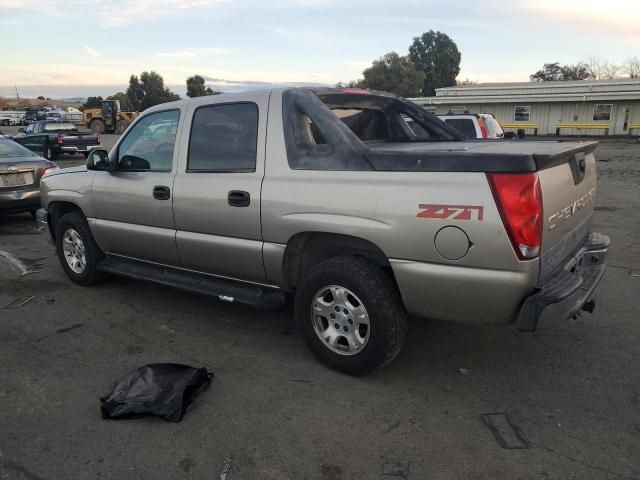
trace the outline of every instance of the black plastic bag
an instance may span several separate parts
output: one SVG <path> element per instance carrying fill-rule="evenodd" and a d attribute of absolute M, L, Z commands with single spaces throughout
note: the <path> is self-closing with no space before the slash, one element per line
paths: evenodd
<path fill-rule="evenodd" d="M 157 363 L 143 366 L 129 373 L 114 383 L 112 391 L 109 396 L 101 398 L 101 410 L 103 419 L 119 419 L 138 418 L 146 416 L 158 416 L 167 421 L 179 422 L 195 397 L 203 390 L 209 386 L 213 373 L 209 373 L 205 367 L 197 369 L 186 365 L 166 363 Z"/>

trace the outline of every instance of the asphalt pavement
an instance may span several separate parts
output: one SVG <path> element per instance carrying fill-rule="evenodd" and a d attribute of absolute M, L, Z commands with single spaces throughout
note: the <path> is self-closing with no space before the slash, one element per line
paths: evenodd
<path fill-rule="evenodd" d="M 220 479 L 226 470 L 226 480 L 249 479 L 573 479 L 639 479 L 640 467 L 640 142 L 618 140 L 604 142 L 597 151 L 599 175 L 595 227 L 612 238 L 607 272 L 597 294 L 597 310 L 542 333 L 514 335 L 509 328 L 488 328 L 413 319 L 404 349 L 389 367 L 365 378 L 352 378 L 329 370 L 310 357 L 300 336 L 289 331 L 290 311 L 262 311 L 118 277 L 98 287 L 85 288 L 72 284 L 65 276 L 53 251 L 28 214 L 0 218 L 0 479 Z M 109 393 L 113 381 L 140 364 L 174 362 L 206 367 L 216 373 L 211 385 L 195 402 L 180 424 L 153 418 L 108 422 L 100 417 L 99 398 Z M 503 449 L 483 419 L 483 414 L 505 414 L 519 433 L 520 440 L 504 421 L 502 427 L 521 448 Z"/>

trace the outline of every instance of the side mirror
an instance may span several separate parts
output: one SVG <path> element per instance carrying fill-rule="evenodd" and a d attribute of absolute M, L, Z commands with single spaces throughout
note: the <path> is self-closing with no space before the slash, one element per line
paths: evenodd
<path fill-rule="evenodd" d="M 98 149 L 92 150 L 87 158 L 87 170 L 110 171 L 114 170 L 114 165 L 111 161 L 106 150 Z"/>
<path fill-rule="evenodd" d="M 25 133 L 25 129 L 23 128 L 19 128 L 18 131 L 20 133 Z"/>

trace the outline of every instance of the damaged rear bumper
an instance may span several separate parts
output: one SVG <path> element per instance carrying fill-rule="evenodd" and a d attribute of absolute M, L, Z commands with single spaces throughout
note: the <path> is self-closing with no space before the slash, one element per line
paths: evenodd
<path fill-rule="evenodd" d="M 533 331 L 549 327 L 569 318 L 584 310 L 592 312 L 596 304 L 592 299 L 595 290 L 606 270 L 605 261 L 610 241 L 606 235 L 591 232 L 583 245 L 567 264 L 549 276 L 523 304 L 513 326 L 518 331 Z"/>

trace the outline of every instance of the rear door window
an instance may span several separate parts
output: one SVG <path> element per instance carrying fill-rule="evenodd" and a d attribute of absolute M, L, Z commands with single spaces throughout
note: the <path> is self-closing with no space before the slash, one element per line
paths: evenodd
<path fill-rule="evenodd" d="M 192 123 L 187 164 L 187 172 L 253 172 L 256 168 L 257 141 L 258 127 L 258 106 L 254 103 L 228 104 L 211 105 L 200 107 L 195 111 Z"/>
<path fill-rule="evenodd" d="M 464 119 L 456 118 L 445 118 L 444 121 L 450 126 L 454 128 L 464 135 L 468 138 L 472 139 L 477 138 L 476 130 L 474 121 L 472 119 L 462 118 Z"/>

